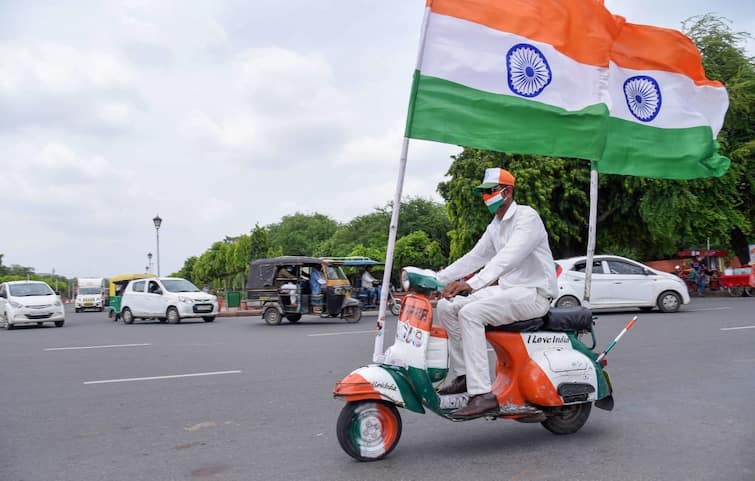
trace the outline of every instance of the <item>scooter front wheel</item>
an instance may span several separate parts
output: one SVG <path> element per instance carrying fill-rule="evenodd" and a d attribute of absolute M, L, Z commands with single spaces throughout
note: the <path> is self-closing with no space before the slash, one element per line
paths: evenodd
<path fill-rule="evenodd" d="M 402 421 L 397 409 L 394 405 L 386 402 L 374 400 L 366 400 L 346 403 L 339 416 L 337 426 L 337 435 L 340 445 L 347 454 L 359 461 L 373 461 L 381 459 L 389 454 L 398 443 L 402 430 Z"/>

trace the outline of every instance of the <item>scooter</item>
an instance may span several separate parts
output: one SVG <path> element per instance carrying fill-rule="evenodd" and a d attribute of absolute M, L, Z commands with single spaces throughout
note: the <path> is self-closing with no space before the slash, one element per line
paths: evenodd
<path fill-rule="evenodd" d="M 499 401 L 499 411 L 481 416 L 490 419 L 511 419 L 525 423 L 540 423 L 553 434 L 571 434 L 577 432 L 588 420 L 592 406 L 611 411 L 614 405 L 611 382 L 605 367 L 607 363 L 605 356 L 636 321 L 636 316 L 601 354 L 595 352 L 596 341 L 591 310 L 581 307 L 550 310 L 546 316 L 502 326 L 486 328 L 486 337 L 496 354 L 496 376 L 491 389 Z M 442 288 L 433 271 L 408 267 L 401 271 L 402 284 L 409 292 L 404 299 L 399 315 L 394 345 L 386 350 L 384 362 L 360 367 L 335 384 L 334 397 L 347 401 L 337 421 L 337 437 L 341 446 L 348 455 L 360 461 L 372 461 L 384 458 L 396 447 L 402 432 L 402 423 L 397 406 L 420 414 L 428 410 L 455 422 L 452 412 L 468 404 L 468 394 L 439 395 L 436 390 L 448 374 L 448 338 L 445 329 L 433 325 L 433 313 L 429 295 Z M 588 334 L 592 339 L 591 346 L 586 345 L 581 339 Z"/>

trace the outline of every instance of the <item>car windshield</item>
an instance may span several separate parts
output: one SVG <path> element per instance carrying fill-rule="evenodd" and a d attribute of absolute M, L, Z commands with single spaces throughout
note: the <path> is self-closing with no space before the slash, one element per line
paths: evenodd
<path fill-rule="evenodd" d="M 100 289 L 96 288 L 79 288 L 78 293 L 81 295 L 92 295 L 99 294 L 101 293 Z"/>
<path fill-rule="evenodd" d="M 9 289 L 11 296 L 17 297 L 32 296 L 43 296 L 54 295 L 54 293 L 48 285 L 41 283 L 25 283 L 21 284 L 13 284 L 9 285 Z"/>
<path fill-rule="evenodd" d="M 167 291 L 172 292 L 199 292 L 199 289 L 190 282 L 184 279 L 163 279 L 161 282 Z"/>
<path fill-rule="evenodd" d="M 332 279 L 346 280 L 347 278 L 340 266 L 336 265 L 328 265 L 326 269 L 327 269 L 327 275 L 328 279 L 334 280 Z"/>

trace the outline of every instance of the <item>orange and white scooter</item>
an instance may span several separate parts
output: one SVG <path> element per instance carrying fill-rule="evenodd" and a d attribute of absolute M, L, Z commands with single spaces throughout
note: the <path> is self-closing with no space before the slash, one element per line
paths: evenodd
<path fill-rule="evenodd" d="M 593 318 L 590 309 L 579 308 L 553 309 L 545 317 L 487 329 L 486 337 L 496 354 L 496 376 L 491 389 L 499 401 L 499 412 L 483 416 L 492 419 L 501 418 L 530 423 L 538 422 L 554 434 L 570 434 L 579 430 L 588 419 L 592 406 L 611 411 L 614 405 L 611 382 L 605 369 L 605 355 L 634 324 L 635 317 L 603 353 L 594 352 L 596 341 L 593 330 Z M 464 394 L 440 396 L 436 390 L 448 373 L 448 341 L 445 329 L 433 326 L 432 311 L 429 294 L 442 288 L 433 271 L 407 267 L 402 272 L 402 285 L 410 292 L 405 298 L 400 311 L 394 344 L 386 351 L 383 362 L 367 365 L 352 372 L 335 385 L 334 396 L 347 401 L 337 422 L 337 436 L 340 444 L 347 454 L 360 461 L 371 461 L 383 458 L 395 448 L 401 436 L 402 424 L 397 406 L 419 413 L 429 410 L 445 418 L 457 421 L 450 413 L 468 404 L 468 396 Z M 587 346 L 580 338 L 588 335 L 592 338 L 591 346 Z"/>

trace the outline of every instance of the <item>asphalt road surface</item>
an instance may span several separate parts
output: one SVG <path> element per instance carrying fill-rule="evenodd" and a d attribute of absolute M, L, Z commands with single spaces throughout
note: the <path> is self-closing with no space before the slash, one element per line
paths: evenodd
<path fill-rule="evenodd" d="M 698 480 L 754 481 L 755 471 L 755 298 L 696 298 L 678 314 L 640 313 L 637 325 L 608 356 L 608 366 L 615 388 L 616 409 L 611 412 L 594 409 L 586 425 L 576 434 L 556 437 L 537 424 L 523 424 L 506 420 L 453 423 L 432 414 L 420 415 L 401 410 L 404 428 L 398 447 L 384 461 L 357 463 L 340 450 L 334 431 L 343 403 L 332 398 L 333 383 L 371 359 L 375 316 L 365 316 L 357 325 L 309 316 L 296 325 L 267 326 L 259 317 L 220 318 L 214 323 L 195 322 L 170 325 L 157 323 L 115 324 L 99 313 L 69 313 L 64 328 L 32 327 L 0 332 L 0 481 L 341 480 L 681 481 Z M 596 324 L 600 348 L 606 346 L 636 312 L 602 313 Z"/>

